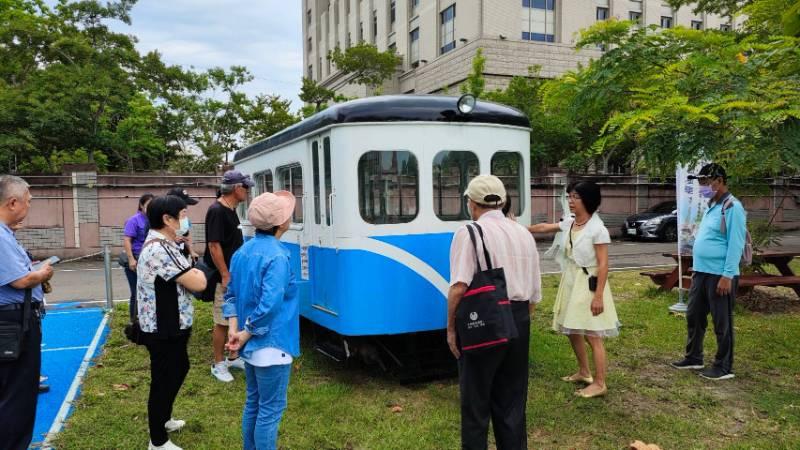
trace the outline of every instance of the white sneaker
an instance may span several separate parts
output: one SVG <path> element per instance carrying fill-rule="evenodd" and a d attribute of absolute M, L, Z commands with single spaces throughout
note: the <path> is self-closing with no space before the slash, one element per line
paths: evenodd
<path fill-rule="evenodd" d="M 220 381 L 225 382 L 232 382 L 234 379 L 230 373 L 227 365 L 225 361 L 221 361 L 221 362 L 214 364 L 211 369 L 211 373 Z"/>
<path fill-rule="evenodd" d="M 244 360 L 240 357 L 236 357 L 238 358 L 232 360 L 230 359 L 226 359 L 226 363 L 228 367 L 228 368 L 232 368 L 241 370 L 245 370 L 245 364 Z"/>
<path fill-rule="evenodd" d="M 149 443 L 148 450 L 184 450 L 180 447 L 179 447 L 173 443 L 169 440 L 167 442 L 160 446 L 156 446 L 151 442 Z"/>
<path fill-rule="evenodd" d="M 169 419 L 164 425 L 167 432 L 173 432 L 178 431 L 184 427 L 186 423 L 184 420 Z"/>

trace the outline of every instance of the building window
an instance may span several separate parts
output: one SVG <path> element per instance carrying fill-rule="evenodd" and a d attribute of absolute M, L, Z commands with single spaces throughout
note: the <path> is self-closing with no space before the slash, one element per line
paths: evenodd
<path fill-rule="evenodd" d="M 396 43 L 392 43 L 388 45 L 388 51 L 391 53 L 396 54 L 397 48 Z"/>
<path fill-rule="evenodd" d="M 419 43 L 420 33 L 419 28 L 415 28 L 415 29 L 411 31 L 409 36 L 410 44 L 410 63 L 412 67 L 416 68 L 419 64 Z"/>
<path fill-rule="evenodd" d="M 364 41 L 364 30 L 363 21 L 361 22 L 359 22 L 359 32 L 358 37 L 359 43 Z"/>
<path fill-rule="evenodd" d="M 302 169 L 300 165 L 292 165 L 284 167 L 278 169 L 277 172 L 281 185 L 281 189 L 291 192 L 296 198 L 295 209 L 292 216 L 292 223 L 303 223 L 303 182 Z"/>
<path fill-rule="evenodd" d="M 629 20 L 639 25 L 643 24 L 642 23 L 642 12 L 630 11 L 629 14 Z"/>
<path fill-rule="evenodd" d="M 323 141 L 323 154 L 325 176 L 324 177 L 325 181 L 326 205 L 326 223 L 329 227 L 331 224 L 331 206 L 332 182 L 331 164 L 330 143 L 330 137 L 325 137 Z"/>
<path fill-rule="evenodd" d="M 394 25 L 396 21 L 396 2 L 397 1 L 393 0 L 390 3 L 390 21 L 392 28 L 393 29 L 394 29 Z"/>
<path fill-rule="evenodd" d="M 420 1 L 421 0 L 409 0 L 409 17 L 413 18 L 414 17 L 418 14 L 418 9 Z"/>
<path fill-rule="evenodd" d="M 377 10 L 374 10 L 373 13 L 372 21 L 373 29 L 373 34 L 372 39 L 373 37 L 373 43 L 376 41 L 378 33 L 378 24 L 377 17 L 378 19 Z"/>
<path fill-rule="evenodd" d="M 672 28 L 674 21 L 675 13 L 673 9 L 670 5 L 662 3 L 661 10 L 661 17 L 660 24 L 662 28 Z"/>
<path fill-rule="evenodd" d="M 313 79 L 313 65 L 308 65 L 307 72 L 307 78 L 312 79 Z"/>
<path fill-rule="evenodd" d="M 345 12 L 348 16 L 350 14 L 351 10 L 351 3 L 350 5 L 351 0 L 345 0 Z"/>
<path fill-rule="evenodd" d="M 499 151 L 494 154 L 491 161 L 491 174 L 496 176 L 501 179 L 506 189 L 507 197 L 512 203 L 512 211 L 516 216 L 520 216 L 524 206 L 521 194 L 524 186 L 524 172 L 522 156 L 516 152 Z"/>
<path fill-rule="evenodd" d="M 346 36 L 345 50 L 346 49 L 351 47 L 351 34 L 349 31 Z"/>
<path fill-rule="evenodd" d="M 306 14 L 307 24 L 308 25 L 310 25 L 312 22 L 312 13 L 311 9 L 308 9 Z"/>
<path fill-rule="evenodd" d="M 307 41 L 307 50 L 309 53 L 312 52 L 313 48 L 313 44 L 312 37 L 309 37 Z"/>
<path fill-rule="evenodd" d="M 547 42 L 554 42 L 555 38 L 555 0 L 522 0 L 522 39 L 525 40 Z"/>
<path fill-rule="evenodd" d="M 362 217 L 366 222 L 374 224 L 389 224 L 410 222 L 417 216 L 419 184 L 417 159 L 409 151 L 372 151 L 363 155 L 358 163 L 359 210 Z"/>
<path fill-rule="evenodd" d="M 318 79 L 322 79 L 322 60 L 321 56 L 318 60 L 318 67 L 317 65 L 318 71 Z"/>
<path fill-rule="evenodd" d="M 692 20 L 691 23 L 691 28 L 695 30 L 703 30 L 703 23 L 702 21 Z"/>
<path fill-rule="evenodd" d="M 454 4 L 449 7 L 440 13 L 440 24 L 441 46 L 440 50 L 441 54 L 447 53 L 455 48 L 454 22 L 456 11 L 456 5 Z"/>
<path fill-rule="evenodd" d="M 719 31 L 728 32 L 732 30 L 732 28 L 730 24 L 729 24 L 721 24 L 719 28 L 721 30 Z"/>
<path fill-rule="evenodd" d="M 609 8 L 607 7 L 597 7 L 596 10 L 596 20 L 599 21 L 607 20 L 609 17 Z"/>
<path fill-rule="evenodd" d="M 437 154 L 433 161 L 433 197 L 434 210 L 438 218 L 445 221 L 468 220 L 470 217 L 468 212 L 466 199 L 463 195 L 470 180 L 479 174 L 479 159 L 474 153 L 466 151 L 444 151 Z"/>

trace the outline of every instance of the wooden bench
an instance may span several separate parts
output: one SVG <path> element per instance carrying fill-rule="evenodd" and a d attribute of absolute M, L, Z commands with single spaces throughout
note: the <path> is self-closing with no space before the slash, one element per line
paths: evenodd
<path fill-rule="evenodd" d="M 660 286 L 663 285 L 666 280 L 673 272 L 671 269 L 667 271 L 651 271 L 641 272 L 640 275 L 649 277 L 654 283 Z"/>
<path fill-rule="evenodd" d="M 737 291 L 737 295 L 744 295 L 752 291 L 754 287 L 758 286 L 773 287 L 782 287 L 795 288 L 800 287 L 800 276 L 767 275 L 761 274 L 749 274 L 739 276 L 739 282 Z M 683 285 L 685 289 L 691 288 L 692 282 L 691 276 L 684 276 L 683 281 Z"/>

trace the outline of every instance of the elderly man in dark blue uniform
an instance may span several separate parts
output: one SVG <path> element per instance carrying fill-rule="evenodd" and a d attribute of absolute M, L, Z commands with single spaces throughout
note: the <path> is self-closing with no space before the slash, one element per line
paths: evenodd
<path fill-rule="evenodd" d="M 52 277 L 53 271 L 47 262 L 35 271 L 26 252 L 17 242 L 11 227 L 23 220 L 28 214 L 31 198 L 27 182 L 18 177 L 3 174 L 0 178 L 0 275 L 0 332 L 3 336 L 0 340 L 0 450 L 26 450 L 31 442 L 36 411 L 41 361 L 41 326 L 40 317 L 43 295 L 41 284 Z M 26 301 L 30 301 L 30 306 L 25 308 Z M 21 335 L 19 346 L 15 345 Z"/>

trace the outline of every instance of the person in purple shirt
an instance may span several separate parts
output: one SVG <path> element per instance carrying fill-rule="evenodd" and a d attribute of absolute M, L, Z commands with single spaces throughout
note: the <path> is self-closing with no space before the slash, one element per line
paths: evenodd
<path fill-rule="evenodd" d="M 124 227 L 124 246 L 128 261 L 124 267 L 130 290 L 129 313 L 132 322 L 137 315 L 136 297 L 137 275 L 136 271 L 138 258 L 150 228 L 146 213 L 148 204 L 154 198 L 153 194 L 145 193 L 139 199 L 137 213 L 127 220 Z"/>

